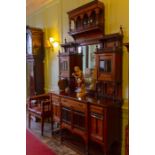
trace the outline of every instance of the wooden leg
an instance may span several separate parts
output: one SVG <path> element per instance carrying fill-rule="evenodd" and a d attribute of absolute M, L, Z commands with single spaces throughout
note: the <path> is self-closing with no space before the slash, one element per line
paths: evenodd
<path fill-rule="evenodd" d="M 102 146 L 102 150 L 104 154 L 104 155 L 108 155 L 108 153 L 107 149 L 103 144 Z"/>
<path fill-rule="evenodd" d="M 44 124 L 44 118 L 41 118 L 41 135 L 43 136 Z"/>
<path fill-rule="evenodd" d="M 88 148 L 88 143 L 86 143 L 85 146 L 85 154 L 88 155 L 89 153 L 89 149 L 88 151 L 89 146 Z"/>
<path fill-rule="evenodd" d="M 51 117 L 51 135 L 53 135 L 53 117 Z"/>
<path fill-rule="evenodd" d="M 62 145 L 63 141 L 63 131 L 64 130 L 60 129 L 60 142 Z"/>
<path fill-rule="evenodd" d="M 118 142 L 114 142 L 110 147 L 109 151 L 109 155 L 120 155 L 121 153 L 121 144 Z"/>
<path fill-rule="evenodd" d="M 84 136 L 81 137 L 83 140 L 85 147 L 85 155 L 88 155 L 89 153 L 89 145 L 88 134 L 87 137 L 82 137 Z"/>
<path fill-rule="evenodd" d="M 28 127 L 31 128 L 31 114 L 28 114 Z"/>

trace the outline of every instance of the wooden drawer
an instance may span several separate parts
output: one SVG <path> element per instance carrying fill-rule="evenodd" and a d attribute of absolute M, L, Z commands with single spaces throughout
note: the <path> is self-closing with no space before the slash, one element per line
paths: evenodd
<path fill-rule="evenodd" d="M 64 106 L 70 108 L 71 108 L 72 104 L 71 101 L 65 98 L 61 98 L 61 102 L 62 106 Z"/>
<path fill-rule="evenodd" d="M 73 109 L 79 111 L 84 112 L 88 109 L 85 108 L 87 108 L 85 103 L 80 102 L 82 103 L 78 102 L 74 102 L 73 105 Z"/>
<path fill-rule="evenodd" d="M 72 108 L 73 110 L 82 111 L 80 112 L 85 112 L 87 107 L 86 108 L 86 104 L 82 102 L 75 101 L 70 99 L 62 98 L 61 100 L 62 106 L 69 107 L 67 108 Z"/>
<path fill-rule="evenodd" d="M 101 107 L 96 106 L 92 105 L 90 107 L 90 112 L 98 113 L 99 114 L 103 114 L 104 113 L 104 109 Z"/>
<path fill-rule="evenodd" d="M 60 97 L 54 94 L 52 94 L 52 101 L 57 102 L 59 103 L 60 101 Z"/>

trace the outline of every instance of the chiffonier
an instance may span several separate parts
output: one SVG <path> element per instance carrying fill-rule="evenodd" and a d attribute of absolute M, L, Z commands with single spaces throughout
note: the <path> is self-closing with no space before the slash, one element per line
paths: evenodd
<path fill-rule="evenodd" d="M 59 52 L 59 86 L 64 89 L 50 92 L 53 108 L 53 122 L 57 122 L 60 124 L 61 138 L 61 142 L 64 142 L 63 130 L 65 129 L 74 134 L 78 135 L 83 139 L 85 146 L 85 154 L 89 154 L 89 147 L 90 142 L 94 142 L 102 147 L 104 155 L 120 155 L 121 141 L 121 124 L 122 86 L 122 44 L 123 36 L 122 32 L 111 34 L 105 34 L 104 27 L 104 16 L 105 18 L 104 10 L 105 8 L 103 3 L 97 0 L 96 0 L 68 12 L 69 22 L 69 35 L 73 37 L 74 41 L 70 42 L 65 41 L 62 45 L 63 50 Z M 95 87 L 89 94 L 89 88 L 83 97 L 77 97 L 75 89 L 74 78 L 72 74 L 76 65 L 84 72 L 88 69 L 93 69 L 94 71 Z M 94 60 L 94 64 L 93 68 L 91 64 Z"/>

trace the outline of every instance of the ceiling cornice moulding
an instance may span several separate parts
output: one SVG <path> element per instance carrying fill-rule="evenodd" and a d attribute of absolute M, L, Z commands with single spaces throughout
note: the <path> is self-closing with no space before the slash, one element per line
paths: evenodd
<path fill-rule="evenodd" d="M 43 7 L 48 4 L 56 0 L 26 0 L 26 16 L 29 16 Z"/>

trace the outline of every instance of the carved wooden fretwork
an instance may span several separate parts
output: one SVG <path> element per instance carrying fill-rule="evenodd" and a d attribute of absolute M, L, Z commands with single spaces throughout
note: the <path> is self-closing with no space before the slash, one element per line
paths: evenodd
<path fill-rule="evenodd" d="M 85 42 L 90 40 L 102 38 L 104 34 L 104 5 L 100 1 L 96 0 L 73 10 L 68 12 L 69 20 L 69 33 L 75 40 L 75 41 L 80 43 Z"/>

